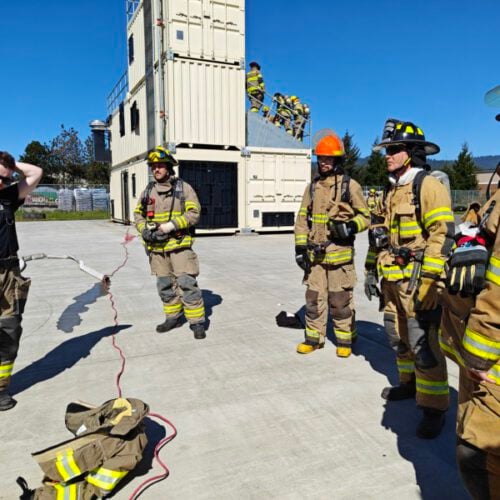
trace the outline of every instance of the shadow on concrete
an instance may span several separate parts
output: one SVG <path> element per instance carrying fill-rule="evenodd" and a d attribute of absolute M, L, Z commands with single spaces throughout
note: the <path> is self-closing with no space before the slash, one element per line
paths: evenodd
<path fill-rule="evenodd" d="M 136 478 L 149 475 L 150 471 L 153 469 L 154 453 L 155 446 L 166 436 L 166 430 L 161 424 L 150 418 L 145 418 L 144 421 L 146 429 L 145 430 L 148 441 L 141 460 L 133 471 L 126 475 L 124 479 L 120 482 L 112 494 L 106 498 L 111 498 L 113 497 L 128 484 Z M 164 471 L 159 466 L 154 475 L 158 475 Z M 163 457 L 161 457 L 161 451 L 160 456 L 166 464 L 167 460 Z M 143 481 L 150 478 L 150 477 L 144 477 Z M 149 486 L 154 486 L 155 482 Z M 168 449 L 168 444 L 166 446 Z M 161 449 L 166 450 L 166 448 Z M 152 472 L 151 477 L 153 477 Z"/>
<path fill-rule="evenodd" d="M 210 317 L 213 312 L 213 308 L 221 304 L 223 300 L 221 296 L 212 292 L 211 290 L 203 289 L 202 294 L 205 308 L 206 322 L 206 328 L 208 329 L 210 325 Z"/>
<path fill-rule="evenodd" d="M 416 427 L 421 417 L 421 411 L 417 409 L 414 399 L 396 402 L 387 402 L 379 398 L 385 409 L 381 424 L 397 435 L 398 450 L 402 458 L 412 463 L 415 471 L 416 482 L 421 491 L 421 495 L 424 500 L 451 498 L 455 500 L 465 500 L 469 498 L 463 486 L 456 466 L 455 455 L 455 427 L 457 403 L 457 391 L 450 387 L 450 409 L 447 413 L 445 426 L 440 436 L 432 440 L 423 440 L 416 437 L 415 432 Z M 397 384 L 398 378 L 395 355 L 387 341 L 384 328 L 380 324 L 364 321 L 356 321 L 358 339 L 353 348 L 353 354 L 357 356 L 363 356 L 370 364 L 373 369 L 387 377 L 389 385 Z"/>
<path fill-rule="evenodd" d="M 70 339 L 63 342 L 43 357 L 27 366 L 19 371 L 14 373 L 11 380 L 10 391 L 12 395 L 18 394 L 40 383 L 55 377 L 76 364 L 82 359 L 88 356 L 91 352 L 93 348 L 102 338 L 110 336 L 114 331 L 118 332 L 125 329 L 130 328 L 131 325 L 120 325 L 117 327 L 111 326 L 76 337 Z"/>
<path fill-rule="evenodd" d="M 60 316 L 57 323 L 57 328 L 67 333 L 71 333 L 76 326 L 80 325 L 82 320 L 81 315 L 89 310 L 88 306 L 96 302 L 99 297 L 106 295 L 106 291 L 101 282 L 96 283 L 89 289 L 83 293 L 73 298 L 74 302 L 63 311 Z"/>

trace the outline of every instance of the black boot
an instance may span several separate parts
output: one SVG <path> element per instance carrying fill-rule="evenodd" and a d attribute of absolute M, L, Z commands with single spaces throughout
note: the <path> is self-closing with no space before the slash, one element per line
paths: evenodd
<path fill-rule="evenodd" d="M 18 477 L 16 481 L 16 483 L 23 489 L 21 497 L 20 495 L 20 500 L 32 500 L 34 499 L 35 491 L 29 488 L 28 485 L 26 481 L 23 477 Z"/>
<path fill-rule="evenodd" d="M 445 413 L 444 411 L 427 408 L 423 408 L 423 417 L 417 427 L 416 432 L 417 437 L 424 439 L 432 439 L 438 436 L 441 432 L 445 422 Z"/>
<path fill-rule="evenodd" d="M 205 327 L 203 323 L 199 323 L 195 324 L 191 324 L 189 328 L 193 331 L 195 340 L 196 339 L 202 339 L 206 338 L 206 334 Z"/>
<path fill-rule="evenodd" d="M 168 318 L 162 323 L 158 325 L 157 324 L 156 331 L 159 333 L 164 333 L 182 325 L 182 319 L 183 318 L 180 317 L 176 318 Z"/>
<path fill-rule="evenodd" d="M 0 391 L 0 411 L 5 411 L 10 409 L 14 407 L 17 403 L 17 401 L 10 396 L 7 391 Z"/>
<path fill-rule="evenodd" d="M 384 388 L 381 394 L 381 397 L 389 401 L 397 401 L 407 399 L 415 398 L 416 394 L 416 384 L 414 380 L 407 383 L 402 383 L 398 386 L 388 387 Z"/>

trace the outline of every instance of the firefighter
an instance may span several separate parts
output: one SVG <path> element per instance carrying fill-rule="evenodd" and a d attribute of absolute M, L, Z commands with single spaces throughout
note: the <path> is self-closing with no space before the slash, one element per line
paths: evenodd
<path fill-rule="evenodd" d="M 388 118 L 385 125 L 382 141 L 373 150 L 378 151 L 384 147 L 390 183 L 379 201 L 381 216 L 372 215 L 372 223 L 369 233 L 370 247 L 365 265 L 366 272 L 365 293 L 369 299 L 378 295 L 377 285 L 378 277 L 382 278 L 381 286 L 384 303 L 384 323 L 390 344 L 396 353 L 399 376 L 399 386 L 385 388 L 381 394 L 384 399 L 394 401 L 417 397 L 415 401 L 424 414 L 416 429 L 417 437 L 431 439 L 439 435 L 444 424 L 444 416 L 449 404 L 449 391 L 447 379 L 446 363 L 437 344 L 437 333 L 440 311 L 437 304 L 438 289 L 442 284 L 445 263 L 453 245 L 454 223 L 450 197 L 446 188 L 437 178 L 426 174 L 426 156 L 438 153 L 440 149 L 437 145 L 427 141 L 421 129 L 413 123 Z"/>
<path fill-rule="evenodd" d="M 280 93 L 275 93 L 273 98 L 276 103 L 276 114 L 274 118 L 274 122 L 275 126 L 279 127 L 284 126 L 287 133 L 291 135 L 293 134 L 292 119 L 292 111 L 287 104 L 288 97 L 283 95 Z"/>
<path fill-rule="evenodd" d="M 246 88 L 248 97 L 250 101 L 250 112 L 259 112 L 263 104 L 264 98 L 265 87 L 260 65 L 256 62 L 250 62 L 250 70 L 246 76 Z"/>
<path fill-rule="evenodd" d="M 457 248 L 449 261 L 447 286 L 442 298 L 443 310 L 439 342 L 444 354 L 460 365 L 457 423 L 457 440 L 456 447 L 457 463 L 467 490 L 475 500 L 497 498 L 500 493 L 500 274 L 500 190 L 496 192 L 480 212 L 481 221 L 475 230 L 468 229 L 455 237 Z"/>
<path fill-rule="evenodd" d="M 314 142 L 314 152 L 318 160 L 318 174 L 306 188 L 295 226 L 295 251 L 297 264 L 305 271 L 304 283 L 306 287 L 306 317 L 305 340 L 296 347 L 299 354 L 307 354 L 323 347 L 325 341 L 329 304 L 331 309 L 334 325 L 334 331 L 337 341 L 337 357 L 350 357 L 353 337 L 355 333 L 355 312 L 353 298 L 353 289 L 356 280 L 353 257 L 354 251 L 353 247 L 355 234 L 368 228 L 369 212 L 359 184 L 344 173 L 342 168 L 345 152 L 342 140 L 332 130 L 322 130 L 316 136 Z"/>
<path fill-rule="evenodd" d="M 200 218 L 200 206 L 196 193 L 188 183 L 175 176 L 173 167 L 179 164 L 167 149 L 159 146 L 148 152 L 146 159 L 148 165 L 152 170 L 154 179 L 142 193 L 135 211 L 135 224 L 144 244 L 148 255 L 152 274 L 157 276 L 157 287 L 166 317 L 165 321 L 156 327 L 157 333 L 164 333 L 181 325 L 183 312 L 196 339 L 206 338 L 205 327 L 205 312 L 202 294 L 196 279 L 199 273 L 198 257 L 192 249 L 194 228 Z"/>
<path fill-rule="evenodd" d="M 367 199 L 367 204 L 369 209 L 372 213 L 374 212 L 377 205 L 377 193 L 375 189 L 371 188 L 369 191 Z"/>
<path fill-rule="evenodd" d="M 470 222 L 472 226 L 476 226 L 479 224 L 480 220 L 479 215 L 479 211 L 481 207 L 480 203 L 476 201 L 470 203 L 465 213 L 462 217 L 461 220 L 464 222 Z"/>
<path fill-rule="evenodd" d="M 292 96 L 290 99 L 294 118 L 293 127 L 293 134 L 296 139 L 302 140 L 304 127 L 305 127 L 305 116 L 304 105 L 300 101 L 300 99 L 296 96 Z"/>
<path fill-rule="evenodd" d="M 16 402 L 8 392 L 15 360 L 17 356 L 22 332 L 22 318 L 31 281 L 21 275 L 17 253 L 19 249 L 15 223 L 15 212 L 23 203 L 27 195 L 33 191 L 41 179 L 43 172 L 41 168 L 30 164 L 18 162 L 7 152 L 0 152 L 0 282 L 1 286 L 0 317 L 0 411 L 8 410 L 14 407 Z M 22 176 L 21 180 L 15 182 L 12 175 L 16 172 Z"/>

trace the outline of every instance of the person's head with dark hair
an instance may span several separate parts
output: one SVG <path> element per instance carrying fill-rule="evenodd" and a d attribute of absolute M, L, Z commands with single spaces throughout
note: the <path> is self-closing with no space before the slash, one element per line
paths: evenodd
<path fill-rule="evenodd" d="M 13 156 L 6 152 L 0 150 L 0 189 L 7 186 L 12 183 L 12 176 L 15 170 L 16 162 Z"/>

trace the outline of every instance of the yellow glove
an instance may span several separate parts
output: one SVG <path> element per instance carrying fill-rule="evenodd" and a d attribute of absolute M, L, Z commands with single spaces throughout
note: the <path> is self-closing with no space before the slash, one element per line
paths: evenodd
<path fill-rule="evenodd" d="M 421 277 L 419 287 L 417 293 L 416 305 L 416 309 L 421 310 L 431 310 L 436 309 L 438 304 L 437 299 L 438 292 L 436 282 L 433 278 L 425 277 Z"/>

